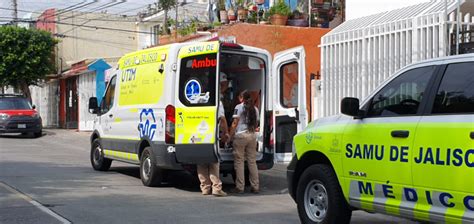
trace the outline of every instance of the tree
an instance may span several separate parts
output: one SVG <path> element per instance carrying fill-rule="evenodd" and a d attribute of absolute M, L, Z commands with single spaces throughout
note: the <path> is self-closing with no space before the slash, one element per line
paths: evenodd
<path fill-rule="evenodd" d="M 54 72 L 54 60 L 53 53 L 54 47 L 57 42 L 53 39 L 50 33 L 43 31 L 26 29 L 13 26 L 0 26 L 0 86 L 12 86 L 21 90 L 25 96 L 31 100 L 31 95 L 29 89 L 29 85 L 37 85 L 49 74 Z"/>
<path fill-rule="evenodd" d="M 175 7 L 176 7 L 176 0 L 159 0 L 158 2 L 159 6 L 163 11 L 164 9 L 164 18 L 163 25 L 165 34 L 169 34 L 168 27 L 168 14 L 169 10 Z"/>

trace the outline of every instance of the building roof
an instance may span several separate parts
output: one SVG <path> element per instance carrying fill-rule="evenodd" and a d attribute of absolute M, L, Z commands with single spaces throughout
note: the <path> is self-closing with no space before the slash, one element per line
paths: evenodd
<path fill-rule="evenodd" d="M 419 16 L 438 13 L 445 13 L 445 0 L 431 0 L 433 1 L 418 4 L 385 12 L 380 13 L 359 18 L 346 21 L 337 27 L 327 34 L 328 35 L 334 34 L 371 27 L 400 20 L 412 19 Z M 448 6 L 448 14 L 456 10 L 457 4 L 457 0 L 447 0 Z M 474 1 L 470 0 L 461 0 L 462 7 L 470 8 L 474 8 Z"/>

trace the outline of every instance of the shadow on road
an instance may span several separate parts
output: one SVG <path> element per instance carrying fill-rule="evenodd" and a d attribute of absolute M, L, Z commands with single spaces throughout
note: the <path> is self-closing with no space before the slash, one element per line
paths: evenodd
<path fill-rule="evenodd" d="M 46 135 L 51 136 L 57 135 L 56 134 L 56 133 L 49 131 L 43 130 L 42 134 L 40 137 L 36 137 L 32 134 L 34 133 L 24 133 L 26 134 L 20 133 L 0 133 L 0 138 L 15 139 L 35 139 L 40 138 Z"/>
<path fill-rule="evenodd" d="M 165 181 L 162 187 L 167 188 L 174 188 L 186 191 L 193 192 L 200 192 L 200 183 L 198 178 L 190 172 L 186 171 L 167 171 L 165 175 Z M 265 171 L 261 171 L 259 175 L 261 190 L 260 194 L 264 195 L 283 194 L 287 194 L 286 187 L 286 179 L 283 173 Z M 132 177 L 136 178 L 138 182 L 140 179 L 139 167 L 119 166 L 112 166 L 109 172 L 115 172 Z M 223 183 L 223 187 L 224 191 L 229 191 L 235 186 L 231 174 L 225 177 L 221 175 L 221 180 Z M 239 196 L 250 196 L 255 194 L 239 194 Z"/>

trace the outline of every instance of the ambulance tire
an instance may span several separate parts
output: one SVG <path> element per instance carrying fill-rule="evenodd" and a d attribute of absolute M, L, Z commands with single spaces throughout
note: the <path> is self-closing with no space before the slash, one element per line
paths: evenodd
<path fill-rule="evenodd" d="M 105 158 L 104 155 L 103 149 L 100 144 L 99 139 L 95 139 L 92 143 L 90 157 L 91 164 L 94 170 L 101 171 L 108 171 L 111 165 L 112 161 L 113 160 Z"/>
<path fill-rule="evenodd" d="M 146 147 L 143 151 L 141 155 L 140 164 L 140 175 L 143 185 L 150 187 L 154 187 L 159 186 L 162 184 L 164 175 L 164 170 L 156 166 L 156 159 L 151 149 L 151 147 Z"/>
<path fill-rule="evenodd" d="M 352 213 L 345 199 L 335 174 L 330 166 L 323 164 L 316 164 L 305 169 L 298 182 L 296 196 L 297 208 L 301 223 L 308 224 L 318 223 L 327 224 L 341 224 L 350 223 Z"/>

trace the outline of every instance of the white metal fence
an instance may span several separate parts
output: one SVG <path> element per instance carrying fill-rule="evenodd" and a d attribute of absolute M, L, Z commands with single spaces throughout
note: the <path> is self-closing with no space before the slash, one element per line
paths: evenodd
<path fill-rule="evenodd" d="M 321 95 L 317 100 L 315 111 L 315 118 L 331 115 L 338 114 L 340 109 L 340 100 L 344 97 L 357 97 L 362 100 L 382 82 L 395 72 L 405 66 L 417 61 L 449 55 L 451 39 L 449 33 L 455 32 L 456 21 L 455 17 L 456 7 L 456 1 L 448 0 L 445 8 L 445 1 L 438 0 L 370 16 L 345 22 L 322 38 L 321 45 Z M 474 19 L 468 10 L 474 7 L 474 0 L 462 1 L 464 15 L 461 30 L 472 30 L 474 26 Z"/>

